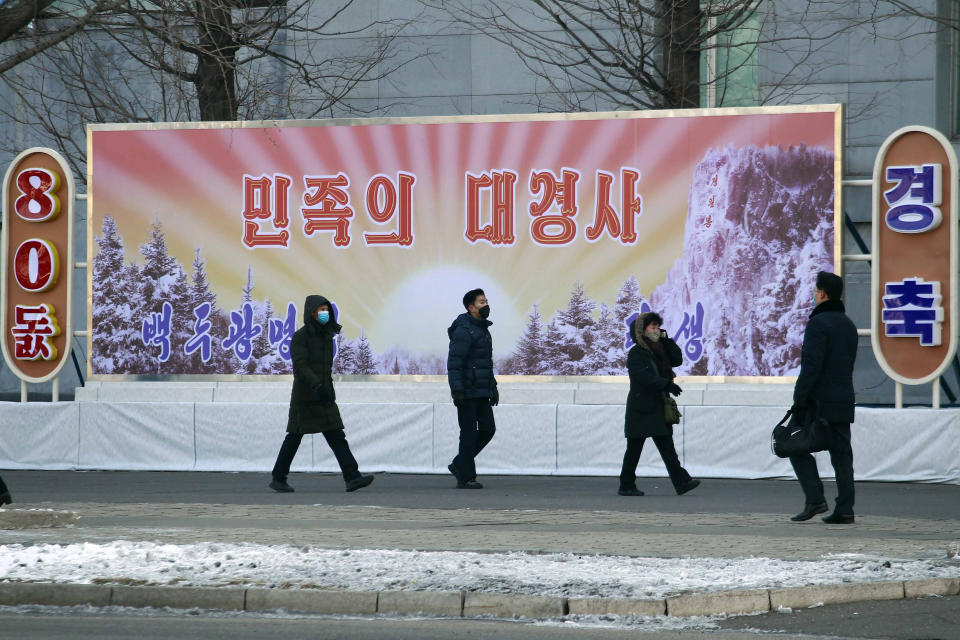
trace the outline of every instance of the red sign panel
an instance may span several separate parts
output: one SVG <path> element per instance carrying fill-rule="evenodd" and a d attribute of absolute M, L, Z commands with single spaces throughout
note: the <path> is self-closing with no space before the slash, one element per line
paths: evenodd
<path fill-rule="evenodd" d="M 875 162 L 873 185 L 872 340 L 875 356 L 882 369 L 893 379 L 905 384 L 919 384 L 933 380 L 949 365 L 957 347 L 957 160 L 951 144 L 937 130 L 916 126 L 901 129 L 890 136 L 882 146 Z"/>
<path fill-rule="evenodd" d="M 4 259 L 2 266 L 2 294 L 0 298 L 0 326 L 2 349 L 7 364 L 16 375 L 27 382 L 41 382 L 54 378 L 69 357 L 71 340 L 73 204 L 74 188 L 72 173 L 63 158 L 51 149 L 33 148 L 21 153 L 10 165 L 3 183 L 3 215 L 2 242 Z"/>

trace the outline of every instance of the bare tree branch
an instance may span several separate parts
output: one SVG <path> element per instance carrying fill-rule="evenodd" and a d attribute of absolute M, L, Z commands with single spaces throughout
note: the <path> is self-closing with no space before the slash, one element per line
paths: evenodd
<path fill-rule="evenodd" d="M 127 122 L 307 118 L 339 112 L 369 113 L 382 105 L 377 98 L 368 106 L 355 106 L 346 100 L 366 83 L 376 83 L 426 53 L 407 53 L 400 36 L 413 19 L 357 21 L 354 0 L 318 3 L 305 0 L 249 3 L 243 0 L 168 0 L 159 3 L 142 0 L 101 0 L 115 9 L 92 17 L 84 28 L 0 78 L 0 84 L 10 89 L 8 101 L 0 101 L 0 114 L 61 148 L 78 171 L 85 163 L 84 125 L 89 122 Z M 15 144 L 13 138 L 0 141 L 5 150 Z M 46 13 L 37 24 L 45 27 Z"/>
<path fill-rule="evenodd" d="M 5 3 L 0 3 L 0 43 L 12 40 L 28 41 L 32 39 L 33 44 L 0 61 L 0 75 L 51 47 L 69 38 L 82 29 L 100 14 L 116 9 L 125 0 L 97 0 L 87 12 L 78 18 L 66 18 L 67 26 L 45 36 L 34 33 L 32 38 L 25 32 L 30 24 L 39 18 L 44 11 L 56 0 L 9 0 Z"/>

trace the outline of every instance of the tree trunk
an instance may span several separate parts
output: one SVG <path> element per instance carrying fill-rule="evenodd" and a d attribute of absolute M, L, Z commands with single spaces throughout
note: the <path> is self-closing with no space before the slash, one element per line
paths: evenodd
<path fill-rule="evenodd" d="M 197 92 L 201 121 L 233 121 L 237 119 L 237 108 L 235 65 L 236 54 L 239 47 L 234 38 L 230 4 L 221 0 L 201 0 L 195 3 L 196 9 L 199 54 L 197 63 L 195 84 Z"/>
<path fill-rule="evenodd" d="M 13 37 L 16 32 L 25 27 L 32 21 L 39 17 L 40 13 L 52 4 L 54 0 L 15 0 L 8 2 L 0 2 L 0 43 Z"/>
<path fill-rule="evenodd" d="M 663 99 L 667 108 L 696 108 L 700 106 L 700 15 L 699 0 L 656 0 L 657 32 L 662 48 Z"/>

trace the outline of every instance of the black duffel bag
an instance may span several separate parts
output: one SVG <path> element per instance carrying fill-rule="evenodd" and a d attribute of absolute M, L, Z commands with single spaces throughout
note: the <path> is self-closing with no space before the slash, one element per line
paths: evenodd
<path fill-rule="evenodd" d="M 774 428 L 771 437 L 771 448 L 773 453 L 780 458 L 786 458 L 790 456 L 805 453 L 811 453 L 828 449 L 830 442 L 830 425 L 824 418 L 820 417 L 818 407 L 814 405 L 799 409 L 793 406 Z"/>

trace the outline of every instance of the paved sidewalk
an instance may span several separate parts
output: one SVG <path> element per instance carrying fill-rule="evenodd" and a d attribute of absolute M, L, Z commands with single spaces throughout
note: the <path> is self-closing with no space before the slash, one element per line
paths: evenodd
<path fill-rule="evenodd" d="M 78 513 L 82 523 L 76 527 L 0 529 L 0 544 L 72 543 L 123 540 L 173 543 L 218 542 L 307 545 L 336 548 L 552 552 L 668 557 L 767 557 L 788 560 L 815 560 L 826 554 L 855 553 L 901 559 L 942 559 L 960 543 L 960 487 L 939 485 L 858 484 L 858 521 L 854 526 L 825 525 L 817 518 L 805 523 L 791 523 L 787 517 L 803 502 L 796 482 L 705 480 L 701 488 L 683 497 L 672 495 L 664 479 L 640 480 L 650 495 L 639 498 L 611 497 L 610 478 L 502 477 L 483 478 L 489 488 L 480 492 L 449 489 L 450 477 L 378 474 L 374 485 L 358 493 L 345 495 L 338 477 L 300 474 L 290 478 L 298 493 L 282 495 L 268 491 L 264 474 L 4 472 L 19 507 Z M 917 585 L 851 596 L 848 591 L 840 598 L 902 597 Z M 743 598 L 728 605 L 713 603 L 692 611 L 738 610 Z M 748 607 L 771 607 L 769 592 Z M 956 586 L 949 581 L 936 587 L 949 594 Z"/>
<path fill-rule="evenodd" d="M 221 542 L 251 542 L 263 544 L 299 544 L 335 548 L 385 548 L 428 550 L 559 552 L 665 557 L 701 556 L 732 557 L 762 556 L 793 560 L 814 560 L 828 553 L 865 553 L 906 559 L 942 557 L 960 538 L 957 520 L 864 516 L 855 526 L 825 525 L 818 519 L 796 524 L 762 513 L 645 513 L 610 511 L 426 509 L 327 505 L 219 505 L 180 503 L 47 503 L 43 507 L 79 514 L 83 525 L 75 528 L 36 528 L 0 532 L 0 543 L 51 543 L 104 542 L 114 540 L 155 541 L 168 543 Z"/>

